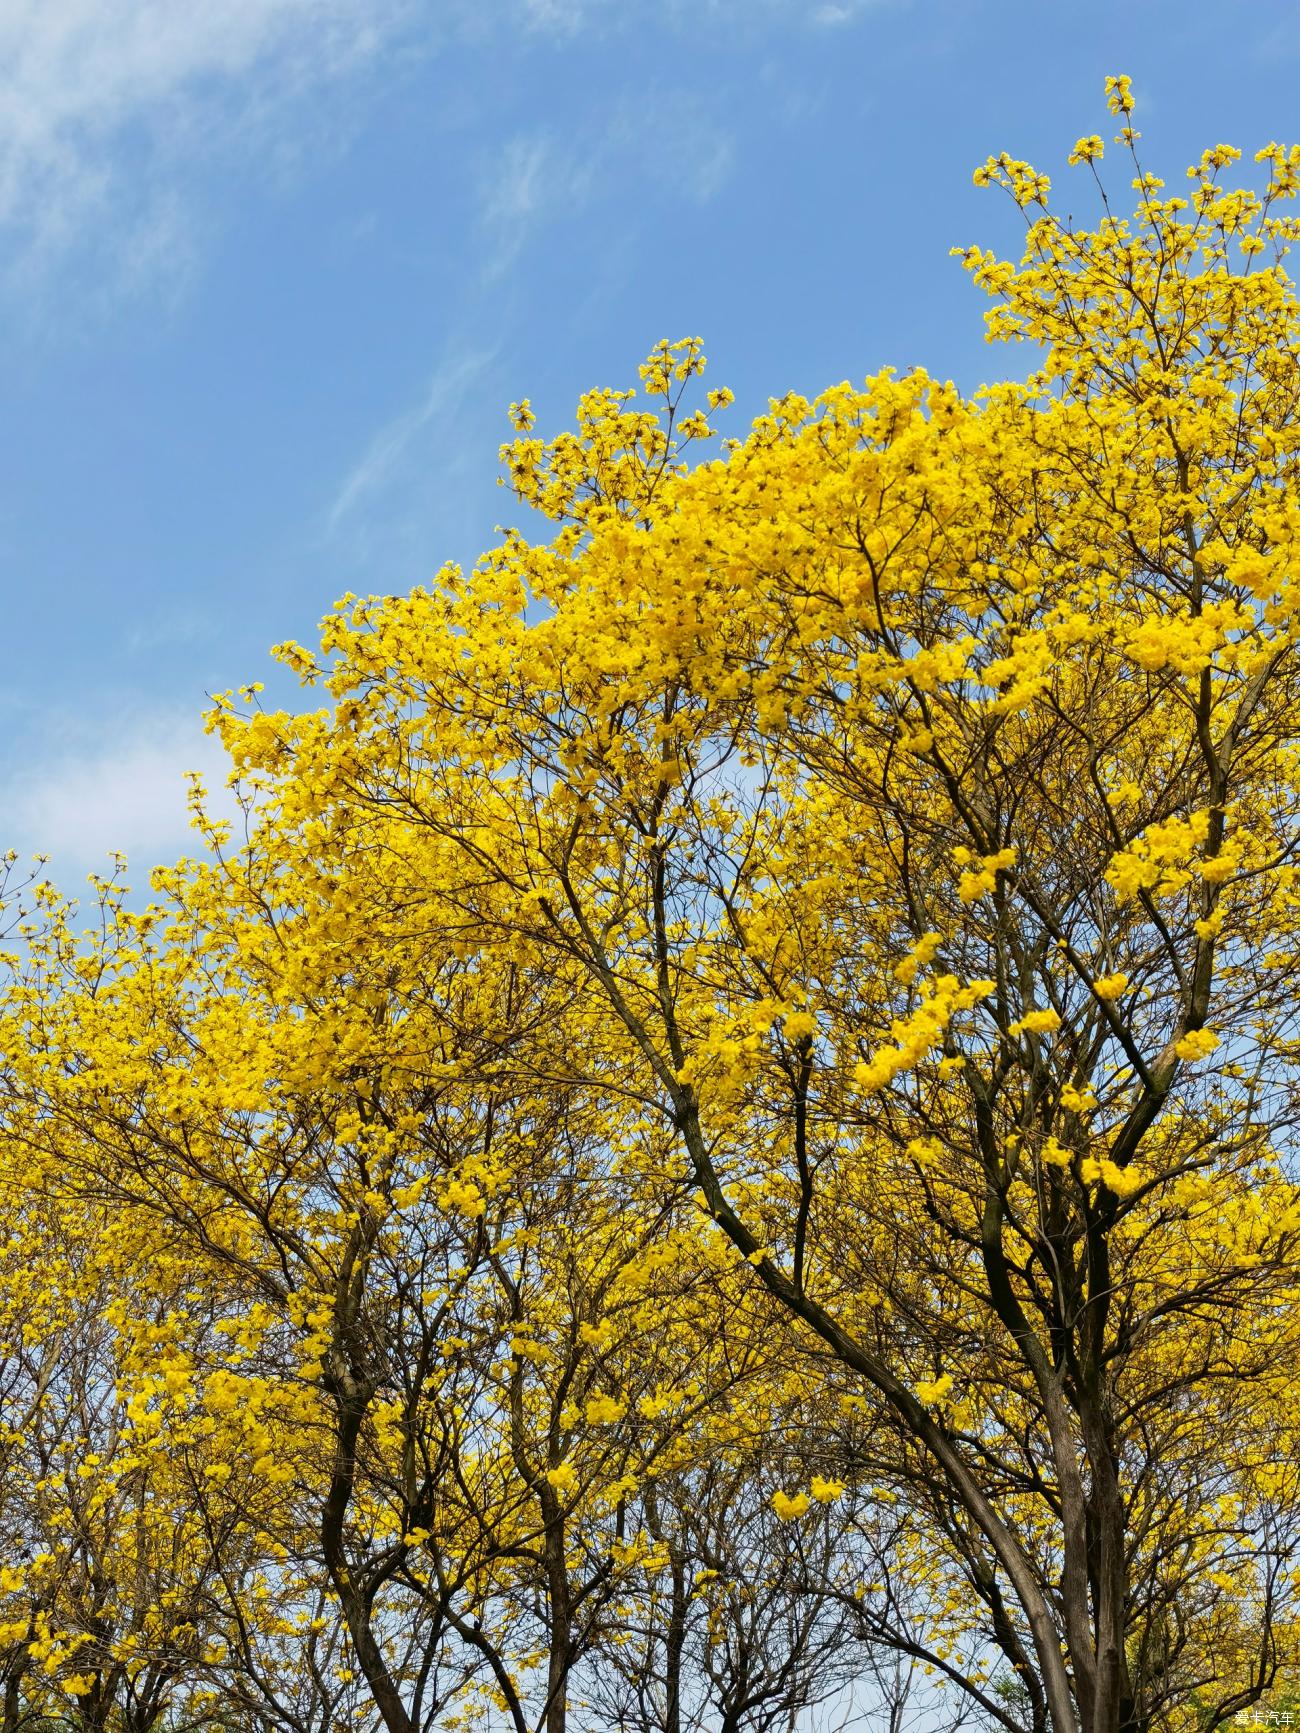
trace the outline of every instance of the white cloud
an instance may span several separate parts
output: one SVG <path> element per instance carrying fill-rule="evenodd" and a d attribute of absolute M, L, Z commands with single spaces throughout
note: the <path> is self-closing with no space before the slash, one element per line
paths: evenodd
<path fill-rule="evenodd" d="M 683 191 L 698 204 L 707 204 L 723 190 L 736 164 L 736 136 L 722 126 L 709 105 L 680 91 L 649 92 L 639 110 L 624 109 L 619 128 L 622 144 L 630 159 L 640 164 L 646 131 L 657 140 L 653 169 L 664 186 Z"/>
<path fill-rule="evenodd" d="M 541 131 L 505 140 L 484 177 L 484 196 L 479 219 L 488 245 L 481 272 L 485 281 L 500 279 L 512 266 L 535 228 L 547 217 L 582 207 L 590 197 L 594 182 L 590 153 L 586 161 L 575 150 L 562 146 L 551 132 Z"/>
<path fill-rule="evenodd" d="M 522 0 L 522 10 L 525 18 L 532 27 L 544 30 L 556 30 L 570 34 L 578 27 L 593 8 L 592 0 Z M 607 5 L 608 0 L 600 0 L 600 5 Z"/>
<path fill-rule="evenodd" d="M 625 100 L 607 112 L 603 124 L 589 125 L 562 140 L 553 130 L 543 129 L 504 140 L 484 172 L 479 220 L 485 246 L 481 277 L 488 284 L 503 277 L 541 226 L 570 217 L 611 194 L 624 195 L 624 205 L 633 205 L 643 183 L 707 204 L 723 189 L 734 167 L 737 141 L 700 99 L 651 85 L 638 91 L 635 103 Z M 654 150 L 646 151 L 646 138 L 654 138 Z"/>
<path fill-rule="evenodd" d="M 392 76 L 399 42 L 427 50 L 454 36 L 489 56 L 502 34 L 518 31 L 561 38 L 595 30 L 620 31 L 637 18 L 691 31 L 703 25 L 813 28 L 850 21 L 889 0 L 0 0 L 0 65 L 5 68 L 0 120 L 0 230 L 9 281 L 39 287 L 52 265 L 78 259 L 77 290 L 87 304 L 184 284 L 202 254 L 212 206 L 195 182 L 216 166 L 255 164 L 260 178 L 278 175 L 345 141 L 364 109 L 353 100 L 322 104 L 322 92 L 341 86 L 354 96 L 357 76 L 380 66 Z M 528 228 L 543 205 L 584 199 L 592 177 L 592 156 L 540 135 L 511 142 L 502 155 L 488 215 L 500 242 L 487 273 L 512 261 L 517 233 Z M 724 148 L 704 158 L 698 175 L 707 197 L 729 167 Z"/>
<path fill-rule="evenodd" d="M 413 0 L 0 0 L 0 65 L 4 65 L 4 101 L 0 108 L 0 221 L 21 274 L 37 274 L 53 260 L 101 247 L 111 235 L 113 267 L 128 286 L 189 258 L 195 219 L 183 191 L 194 168 L 232 155 L 282 164 L 300 148 L 306 95 L 371 63 L 407 13 Z"/>
<path fill-rule="evenodd" d="M 14 848 L 24 860 L 36 854 L 49 856 L 51 875 L 73 893 L 91 871 L 106 872 L 115 850 L 128 856 L 130 884 L 143 888 L 150 868 L 194 850 L 199 841 L 188 825 L 187 772 L 197 771 L 204 779 L 213 816 L 233 816 L 235 802 L 225 785 L 229 764 L 217 740 L 203 733 L 201 721 L 190 712 L 165 711 L 107 723 L 96 734 L 88 721 L 69 721 L 57 728 L 47 752 L 10 773 L 0 791 L 0 809 L 6 814 L 0 849 Z"/>
<path fill-rule="evenodd" d="M 550 196 L 547 183 L 554 183 L 557 155 L 553 140 L 544 133 L 528 137 L 517 137 L 506 142 L 488 193 L 483 219 L 490 225 L 509 225 L 528 221 Z"/>
<path fill-rule="evenodd" d="M 788 21 L 798 26 L 810 24 L 823 27 L 847 23 L 867 12 L 887 4 L 889 0 L 827 0 L 815 5 L 806 0 L 618 0 L 532 0 L 513 0 L 514 8 L 525 27 L 541 33 L 565 36 L 598 27 L 606 21 L 618 26 L 632 17 L 663 19 L 686 28 L 697 28 L 703 21 L 732 25 L 739 19 L 748 24 Z"/>
<path fill-rule="evenodd" d="M 335 532 L 349 515 L 389 488 L 403 470 L 420 434 L 441 418 L 451 416 L 463 402 L 471 385 L 483 375 L 495 358 L 496 350 L 466 350 L 449 353 L 434 371 L 421 400 L 379 429 L 337 490 L 327 516 L 327 529 Z"/>

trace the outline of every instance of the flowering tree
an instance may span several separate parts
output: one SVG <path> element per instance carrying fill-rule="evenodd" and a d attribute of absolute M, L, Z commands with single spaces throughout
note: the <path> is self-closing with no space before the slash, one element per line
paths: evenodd
<path fill-rule="evenodd" d="M 690 463 L 730 394 L 686 402 L 705 361 L 695 340 L 656 349 L 634 392 L 589 393 L 574 431 L 544 443 L 522 402 L 505 458 L 518 497 L 556 525 L 543 543 L 514 532 L 469 575 L 448 569 L 430 592 L 341 604 L 316 651 L 280 652 L 331 703 L 315 713 L 214 714 L 249 796 L 247 845 L 211 830 L 212 858 L 157 880 L 166 905 L 144 918 L 118 910 L 90 959 L 63 932 L 11 995 L 11 1134 L 50 1159 L 87 1149 L 129 1206 L 261 1284 L 296 1330 L 302 1417 L 332 1412 L 335 1488 L 368 1449 L 396 1463 L 428 1414 L 483 1420 L 473 1474 L 500 1473 L 490 1519 L 477 1491 L 465 1542 L 465 1469 L 440 1460 L 417 1509 L 397 1478 L 366 1532 L 393 1550 L 441 1545 L 479 1600 L 455 1614 L 424 1567 L 400 1570 L 484 1657 L 503 1703 L 541 1669 L 549 1733 L 565 1725 L 564 1681 L 603 1626 L 575 1624 L 577 1604 L 620 1605 L 616 1573 L 656 1555 L 653 1484 L 727 1449 L 724 1391 L 742 1371 L 764 1395 L 838 1417 L 806 1482 L 774 1489 L 775 1516 L 811 1526 L 852 1487 L 855 1509 L 903 1513 L 886 1554 L 850 1586 L 826 1563 L 798 1591 L 851 1605 L 862 1634 L 925 1662 L 999 1725 L 1060 1733 L 1217 1725 L 1261 1698 L 1293 1652 L 1300 1484 L 1294 1414 L 1300 1198 L 1293 1181 L 1300 760 L 1300 311 L 1284 269 L 1300 150 L 1262 150 L 1259 189 L 1226 185 L 1237 151 L 1208 150 L 1177 198 L 1141 166 L 1127 80 L 1107 85 L 1135 178 L 1136 212 L 1076 229 L 1051 213 L 1047 178 L 1005 155 L 980 169 L 1026 216 L 1019 264 L 970 248 L 963 262 L 993 299 L 989 335 L 1037 346 L 1030 378 L 967 397 L 919 372 L 782 400 L 711 461 Z M 382 1264 L 385 1305 L 434 1308 L 400 1358 L 426 1380 L 404 1410 L 377 1378 L 364 1296 Z M 617 1271 L 629 1303 L 655 1308 L 653 1385 L 592 1310 Z M 372 1687 L 402 1693 L 380 1630 L 349 1605 L 354 1563 L 325 1558 Z M 672 1447 L 617 1428 L 661 1395 L 679 1416 Z M 480 1342 L 473 1398 L 433 1396 L 431 1357 L 457 1367 Z M 542 1593 L 544 1638 L 507 1656 L 527 1594 Z M 1070 160 L 1100 185 L 1101 139 L 1085 138 Z M 522 1590 L 525 1554 L 541 1563 L 544 1590 Z M 556 1524 L 582 1494 L 581 1537 Z"/>

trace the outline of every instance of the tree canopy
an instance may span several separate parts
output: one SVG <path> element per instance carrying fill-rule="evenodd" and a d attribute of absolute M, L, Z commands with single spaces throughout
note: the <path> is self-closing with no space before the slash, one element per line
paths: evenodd
<path fill-rule="evenodd" d="M 898 1703 L 908 1668 L 925 1670 L 926 1713 L 1031 1733 L 1213 1729 L 1282 1688 L 1296 1657 L 1300 1529 L 1300 1207 L 1293 1131 L 1300 1102 L 1300 306 L 1285 270 L 1300 149 L 1267 145 L 1240 186 L 1235 148 L 1208 149 L 1176 195 L 1142 165 L 1127 79 L 1106 87 L 1136 197 L 1131 216 L 1112 210 L 1093 136 L 1069 160 L 1096 184 L 1094 227 L 1060 220 L 1045 175 L 1005 154 L 976 171 L 1025 216 L 1020 261 L 964 249 L 994 340 L 1028 344 L 1029 376 L 966 395 L 918 370 L 773 400 L 745 437 L 710 444 L 731 393 L 702 390 L 699 341 L 660 344 L 632 389 L 586 394 L 572 430 L 544 440 L 522 401 L 502 461 L 526 520 L 475 566 L 405 595 L 342 600 L 313 647 L 279 647 L 320 707 L 266 711 L 252 687 L 213 709 L 243 807 L 241 828 L 198 816 L 206 849 L 155 877 L 145 909 L 104 880 L 90 930 L 50 886 L 18 891 L 2 1033 L 7 1242 L 0 1248 L 2 1502 L 14 1562 L 0 1570 L 6 1729 L 53 1714 L 113 1729 L 231 1719 L 272 1729 L 776 1729 L 841 1685 Z"/>

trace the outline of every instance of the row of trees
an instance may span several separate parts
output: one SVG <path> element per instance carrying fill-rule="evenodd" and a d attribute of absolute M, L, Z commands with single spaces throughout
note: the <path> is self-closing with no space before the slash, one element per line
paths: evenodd
<path fill-rule="evenodd" d="M 870 1530 L 860 1499 L 844 1493 L 816 1522 L 782 1523 L 770 1498 L 845 1457 L 859 1428 L 847 1416 L 828 1429 L 763 1338 L 733 1272 L 665 1220 L 642 1212 L 633 1187 L 602 1183 L 558 1124 L 549 1182 L 461 1209 L 402 1200 L 302 1104 L 295 1138 L 321 1141 L 310 1175 L 313 1233 L 225 1171 L 218 1185 L 232 1241 L 203 1261 L 124 1174 L 78 1175 L 78 1200 L 53 1202 L 67 1171 L 13 1199 L 5 1266 L 4 1456 L 0 1516 L 6 1544 L 0 1608 L 7 1728 L 68 1718 L 97 1729 L 216 1723 L 312 1733 L 332 1727 L 563 1726 L 572 1702 L 600 1727 L 788 1728 L 795 1710 L 850 1676 L 866 1625 L 852 1593 Z M 208 1158 L 176 1171 L 181 1185 L 214 1173 Z M 450 1174 L 427 1144 L 421 1159 L 439 1184 Z M 496 1099 L 494 1136 L 509 1136 L 510 1108 Z M 355 1185 L 385 1195 L 355 1210 Z"/>
<path fill-rule="evenodd" d="M 413 595 L 340 604 L 315 650 L 280 649 L 324 707 L 267 714 L 252 690 L 214 710 L 244 806 L 241 831 L 203 819 L 204 855 L 156 875 L 146 911 L 103 883 L 93 932 L 47 887 L 23 897 L 4 1004 L 3 1520 L 14 1558 L 0 1576 L 7 1724 L 59 1714 L 116 1728 L 236 1718 L 275 1728 L 781 1729 L 837 1687 L 896 1720 L 919 1667 L 927 1715 L 1037 1733 L 1212 1729 L 1267 1697 L 1293 1664 L 1300 1566 L 1297 1104 L 1300 312 L 1284 270 L 1300 151 L 1267 147 L 1260 190 L 1225 185 L 1236 151 L 1209 150 L 1177 198 L 1139 164 L 1127 81 L 1107 89 L 1136 178 L 1137 213 L 1076 230 L 1050 213 L 1046 177 L 1006 156 L 981 169 L 1027 218 L 1022 262 L 963 255 L 994 301 L 990 334 L 1037 345 L 1037 371 L 969 399 L 918 372 L 781 401 L 711 461 L 694 461 L 729 393 L 692 408 L 700 345 L 660 345 L 632 391 L 588 394 L 573 432 L 543 443 L 523 402 L 504 458 L 518 498 L 554 524 Z M 1095 175 L 1103 141 L 1086 138 L 1071 161 Z"/>

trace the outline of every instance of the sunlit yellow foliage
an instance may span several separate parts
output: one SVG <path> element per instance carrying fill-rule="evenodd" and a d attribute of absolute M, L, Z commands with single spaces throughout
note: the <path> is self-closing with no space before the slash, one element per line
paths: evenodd
<path fill-rule="evenodd" d="M 1046 175 L 1004 154 L 976 170 L 1026 217 L 1022 258 L 963 249 L 993 341 L 1029 344 L 1029 376 L 967 395 L 919 370 L 774 400 L 743 437 L 710 444 L 730 392 L 698 398 L 699 340 L 657 346 L 632 389 L 585 395 L 573 431 L 544 439 L 523 399 L 502 462 L 519 502 L 551 523 L 408 595 L 342 599 L 314 648 L 280 647 L 320 707 L 267 713 L 252 688 L 212 711 L 243 798 L 246 836 L 203 820 L 206 854 L 156 875 L 146 912 L 101 885 L 99 927 L 87 936 L 48 887 L 36 893 L 6 993 L 7 1130 L 21 1189 L 112 1239 L 120 1437 L 160 1514 L 183 1487 L 247 1536 L 261 1628 L 276 1636 L 313 1565 L 346 1629 L 330 1677 L 362 1679 L 389 1733 L 407 1733 L 417 1609 L 468 1654 L 454 1713 L 510 1713 L 534 1690 L 557 1733 L 572 1674 L 597 1652 L 611 1680 L 700 1610 L 702 1653 L 723 1655 L 759 1599 L 816 1562 L 821 1599 L 861 1638 L 922 1658 L 996 1719 L 995 1668 L 1024 1696 L 1026 1728 L 1209 1728 L 1257 1700 L 1296 1657 L 1300 1206 L 1292 1148 L 1300 1041 L 1300 309 L 1285 269 L 1300 152 L 1270 144 L 1240 186 L 1228 146 L 1206 151 L 1176 196 L 1140 162 L 1128 80 L 1106 84 L 1137 202 L 1084 228 L 1056 216 Z M 4 1640 L 76 1696 L 93 1689 L 89 1637 L 51 1600 L 30 1632 L 11 1616 Z M 55 1329 L 48 1282 L 12 1330 Z M 1086 136 L 1069 162 L 1099 177 L 1106 143 Z M 124 1470 L 86 1461 L 110 1503 Z"/>

